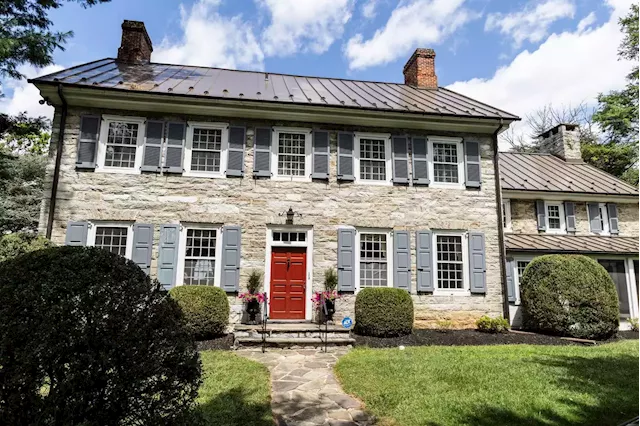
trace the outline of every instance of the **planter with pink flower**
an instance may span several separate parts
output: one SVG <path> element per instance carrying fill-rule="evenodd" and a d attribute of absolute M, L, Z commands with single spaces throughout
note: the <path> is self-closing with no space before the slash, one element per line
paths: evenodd
<path fill-rule="evenodd" d="M 262 275 L 259 271 L 253 270 L 250 274 L 247 283 L 247 292 L 240 293 L 238 297 L 244 302 L 245 307 L 245 311 L 247 315 L 247 322 L 251 324 L 257 324 L 256 316 L 261 312 L 261 306 L 266 299 L 266 294 L 258 291 L 261 287 Z"/>
<path fill-rule="evenodd" d="M 336 301 L 340 296 L 336 290 L 338 278 L 334 269 L 330 268 L 325 272 L 324 289 L 323 291 L 315 292 L 312 297 L 312 301 L 316 310 L 318 313 L 318 318 L 321 323 L 332 322 L 335 311 L 335 307 Z"/>

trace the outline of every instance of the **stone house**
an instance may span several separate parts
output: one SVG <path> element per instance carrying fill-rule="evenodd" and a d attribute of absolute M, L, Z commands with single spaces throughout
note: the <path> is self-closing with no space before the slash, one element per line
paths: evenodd
<path fill-rule="evenodd" d="M 40 223 L 41 231 L 58 244 L 102 246 L 132 259 L 167 288 L 193 284 L 215 285 L 227 290 L 232 307 L 232 323 L 238 322 L 243 308 L 237 297 L 252 270 L 263 272 L 271 319 L 308 320 L 313 319 L 312 292 L 322 290 L 325 270 L 336 268 L 342 297 L 338 302 L 336 320 L 353 315 L 354 296 L 361 288 L 392 286 L 408 290 L 414 299 L 417 321 L 432 321 L 443 318 L 470 325 L 478 316 L 508 313 L 502 257 L 500 194 L 497 164 L 497 136 L 518 117 L 438 86 L 432 49 L 417 49 L 404 67 L 405 85 L 151 63 L 152 43 L 142 22 L 125 21 L 117 58 L 102 59 L 31 80 L 46 101 L 55 107 L 49 165 Z"/>
<path fill-rule="evenodd" d="M 500 153 L 500 163 L 503 211 L 503 225 L 505 232 L 507 294 L 511 324 L 516 327 L 521 323 L 519 283 L 526 265 L 535 257 L 543 254 L 562 253 L 584 254 L 597 260 L 610 274 L 616 286 L 620 302 L 621 329 L 629 328 L 627 317 L 638 318 L 638 250 L 639 216 L 638 189 L 582 161 L 577 125 L 572 124 L 560 124 L 540 135 L 541 141 L 552 154 Z"/>

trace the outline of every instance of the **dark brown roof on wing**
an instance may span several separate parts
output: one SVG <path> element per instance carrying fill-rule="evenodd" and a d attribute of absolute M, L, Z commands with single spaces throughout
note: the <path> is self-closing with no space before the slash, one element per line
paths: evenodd
<path fill-rule="evenodd" d="M 505 240 L 506 250 L 514 252 L 576 253 L 601 253 L 611 254 L 615 253 L 634 254 L 638 254 L 638 239 L 633 237 L 579 236 L 568 235 L 528 234 L 505 234 Z"/>
<path fill-rule="evenodd" d="M 502 152 L 499 156 L 499 161 L 501 177 L 501 186 L 503 190 L 537 191 L 554 192 L 584 193 L 606 195 L 638 195 L 638 189 L 586 163 L 575 163 L 567 162 L 550 154 L 537 154 Z"/>
<path fill-rule="evenodd" d="M 127 64 L 108 58 L 67 69 L 31 80 L 35 83 L 60 83 L 64 85 L 75 85 L 118 90 L 230 99 L 355 108 L 373 110 L 418 113 L 430 115 L 464 116 L 474 118 L 487 118 L 511 120 L 519 120 L 518 117 L 444 88 L 432 89 L 422 89 L 402 84 L 288 75 L 274 73 L 152 63 L 146 64 Z"/>

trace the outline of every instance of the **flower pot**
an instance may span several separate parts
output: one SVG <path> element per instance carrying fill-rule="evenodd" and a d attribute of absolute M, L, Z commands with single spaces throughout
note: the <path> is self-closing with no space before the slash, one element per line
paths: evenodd
<path fill-rule="evenodd" d="M 246 307 L 246 311 L 249 316 L 249 322 L 252 323 L 256 323 L 256 316 L 260 311 L 260 302 L 257 300 L 251 300 L 247 302 Z"/>
<path fill-rule="evenodd" d="M 333 321 L 333 316 L 335 312 L 335 300 L 331 300 L 327 299 L 323 302 L 325 303 L 324 307 L 321 307 L 321 314 L 322 322 L 325 323 L 323 322 Z"/>

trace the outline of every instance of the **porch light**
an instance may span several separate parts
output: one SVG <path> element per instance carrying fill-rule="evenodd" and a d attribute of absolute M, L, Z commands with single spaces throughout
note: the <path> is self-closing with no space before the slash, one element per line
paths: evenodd
<path fill-rule="evenodd" d="M 302 217 L 302 214 L 293 211 L 292 207 L 290 207 L 287 211 L 279 214 L 281 216 L 286 216 L 286 225 L 293 225 L 294 216 Z"/>

